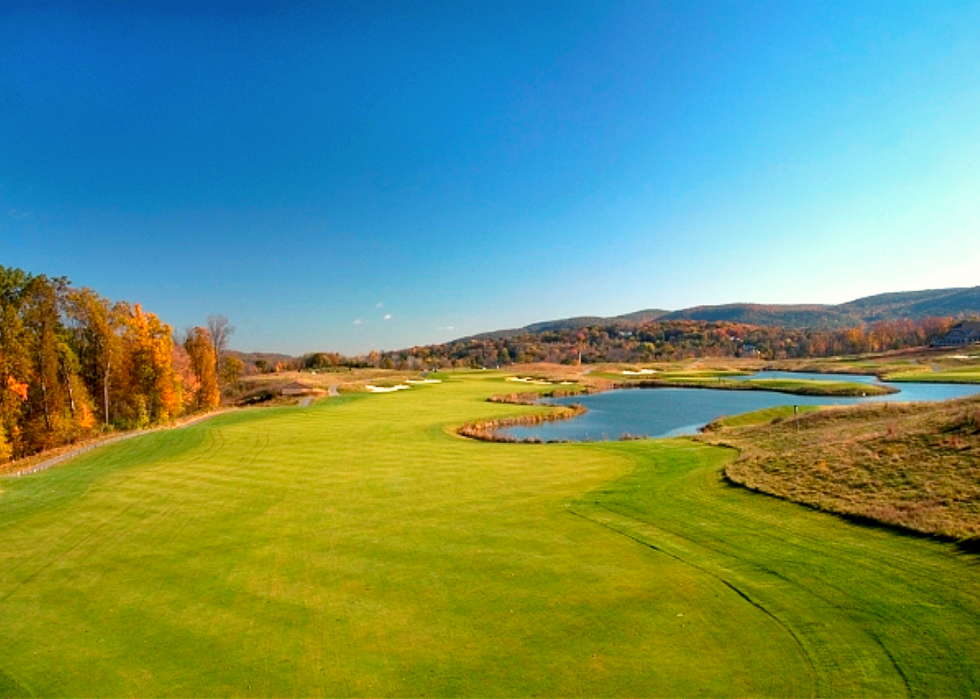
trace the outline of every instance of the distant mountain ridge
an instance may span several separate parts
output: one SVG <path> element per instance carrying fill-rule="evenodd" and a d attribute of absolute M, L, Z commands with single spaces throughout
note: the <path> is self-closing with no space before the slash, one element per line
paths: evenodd
<path fill-rule="evenodd" d="M 535 323 L 522 328 L 482 333 L 463 339 L 504 339 L 524 334 L 536 334 L 599 325 L 634 325 L 655 320 L 674 320 L 719 321 L 761 326 L 777 326 L 789 328 L 840 329 L 885 320 L 919 320 L 930 316 L 959 318 L 980 313 L 980 286 L 966 288 L 953 288 L 878 294 L 837 305 L 815 304 L 779 305 L 775 304 L 739 303 L 710 306 L 698 306 L 673 312 L 657 309 L 649 309 L 612 317 L 585 316 Z"/>

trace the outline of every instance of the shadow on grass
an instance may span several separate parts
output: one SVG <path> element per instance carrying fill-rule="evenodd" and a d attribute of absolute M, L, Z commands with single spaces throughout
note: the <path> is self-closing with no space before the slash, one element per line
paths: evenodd
<path fill-rule="evenodd" d="M 720 475 L 720 480 L 728 487 L 750 492 L 784 502 L 789 502 L 811 510 L 835 516 L 843 520 L 856 525 L 884 530 L 897 535 L 905 537 L 936 542 L 953 545 L 959 553 L 966 554 L 975 557 L 974 564 L 980 565 L 980 537 L 971 537 L 964 539 L 933 533 L 924 532 L 898 524 L 881 521 L 870 516 L 860 514 L 839 512 L 811 504 L 788 499 L 738 482 L 729 477 L 723 470 Z"/>

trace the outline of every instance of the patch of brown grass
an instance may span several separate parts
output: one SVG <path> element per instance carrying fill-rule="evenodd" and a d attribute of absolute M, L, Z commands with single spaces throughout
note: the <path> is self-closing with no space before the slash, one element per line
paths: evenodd
<path fill-rule="evenodd" d="M 579 404 L 572 404 L 568 406 L 556 406 L 549 412 L 482 420 L 462 425 L 457 431 L 460 435 L 474 439 L 491 442 L 505 442 L 544 443 L 542 439 L 535 437 L 530 437 L 522 439 L 503 434 L 499 430 L 509 427 L 538 425 L 542 423 L 570 419 L 586 412 L 586 408 Z M 512 402 L 516 404 L 527 404 L 521 400 L 509 401 L 505 399 L 492 402 Z"/>
<path fill-rule="evenodd" d="M 742 456 L 725 470 L 729 480 L 749 488 L 820 509 L 929 535 L 958 539 L 980 536 L 980 397 L 934 404 L 868 404 L 824 410 L 758 426 L 725 430 L 701 436 L 701 440 L 736 447 Z"/>

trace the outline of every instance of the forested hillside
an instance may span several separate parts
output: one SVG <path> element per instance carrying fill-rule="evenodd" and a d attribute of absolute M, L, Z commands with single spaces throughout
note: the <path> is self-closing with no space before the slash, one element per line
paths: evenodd
<path fill-rule="evenodd" d="M 535 323 L 522 328 L 481 333 L 459 340 L 512 338 L 523 335 L 562 331 L 594 326 L 615 326 L 629 329 L 653 321 L 703 321 L 817 330 L 846 329 L 882 321 L 907 320 L 918 321 L 938 317 L 962 318 L 980 314 L 980 286 L 969 288 L 956 288 L 880 294 L 837 305 L 817 304 L 781 305 L 777 304 L 739 303 L 698 306 L 671 312 L 659 309 L 649 309 L 611 317 L 587 316 Z"/>
<path fill-rule="evenodd" d="M 958 318 L 980 314 L 980 286 L 969 288 L 958 288 L 882 294 L 864 298 L 842 304 L 840 308 L 866 322 L 874 322 L 880 320 L 906 318 L 915 320 L 930 316 L 950 316 Z"/>
<path fill-rule="evenodd" d="M 315 368 L 350 365 L 413 370 L 454 367 L 490 367 L 539 362 L 572 364 L 609 362 L 636 363 L 679 360 L 694 357 L 745 357 L 772 360 L 859 354 L 924 346 L 944 335 L 954 322 L 951 317 L 885 321 L 843 329 L 818 330 L 742 324 L 722 321 L 658 320 L 636 323 L 618 322 L 548 330 L 540 332 L 518 331 L 502 336 L 480 336 L 438 345 L 422 346 L 349 358 L 330 353 L 308 354 L 295 363 L 295 368 Z"/>
<path fill-rule="evenodd" d="M 980 313 L 980 286 L 969 288 L 957 288 L 880 294 L 837 305 L 783 305 L 740 303 L 712 306 L 701 306 L 664 314 L 663 320 L 690 320 L 723 321 L 797 328 L 826 329 L 843 329 L 881 321 L 908 320 L 918 321 L 931 317 L 949 317 L 958 318 Z"/>
<path fill-rule="evenodd" d="M 540 361 L 561 363 L 648 362 L 699 356 L 759 357 L 766 359 L 820 357 L 902 349 L 926 345 L 943 336 L 956 320 L 980 315 L 980 286 L 973 287 L 879 294 L 838 305 L 803 304 L 783 305 L 738 303 L 695 307 L 674 312 L 652 309 L 611 317 L 584 316 L 536 323 L 520 328 L 483 333 L 442 344 L 368 355 L 351 360 L 320 354 L 303 357 L 303 364 L 310 367 L 346 363 L 397 368 L 418 368 L 434 366 L 491 366 Z"/>

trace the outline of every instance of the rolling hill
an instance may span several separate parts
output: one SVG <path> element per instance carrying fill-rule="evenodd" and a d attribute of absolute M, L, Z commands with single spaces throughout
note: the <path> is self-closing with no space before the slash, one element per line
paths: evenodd
<path fill-rule="evenodd" d="M 732 303 L 722 305 L 700 306 L 674 311 L 649 309 L 612 317 L 585 316 L 535 323 L 522 328 L 487 332 L 463 339 L 504 339 L 524 334 L 535 334 L 598 325 L 632 325 L 653 320 L 676 320 L 721 321 L 762 326 L 776 326 L 790 328 L 839 329 L 878 321 L 904 319 L 917 320 L 931 316 L 960 318 L 980 314 L 980 286 L 968 288 L 955 288 L 888 293 L 861 298 L 838 305 L 816 304 L 782 304 Z"/>

